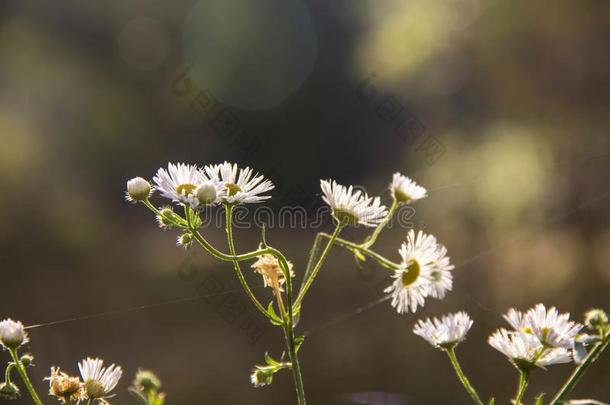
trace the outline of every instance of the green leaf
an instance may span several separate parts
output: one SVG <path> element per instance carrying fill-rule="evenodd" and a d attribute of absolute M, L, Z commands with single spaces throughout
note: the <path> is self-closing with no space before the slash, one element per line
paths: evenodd
<path fill-rule="evenodd" d="M 267 314 L 269 315 L 270 321 L 273 325 L 280 326 L 284 325 L 282 320 L 277 314 L 274 309 L 273 302 L 272 300 L 268 305 L 267 310 Z"/>
<path fill-rule="evenodd" d="M 264 356 L 265 360 L 268 365 L 276 368 L 280 368 L 281 366 L 281 364 L 277 361 L 275 360 L 266 352 Z"/>
<path fill-rule="evenodd" d="M 295 337 L 295 351 L 298 352 L 300 348 L 304 341 L 305 337 L 301 335 L 302 336 L 299 336 Z"/>
<path fill-rule="evenodd" d="M 495 403 L 495 399 L 496 398 L 492 397 L 489 402 L 488 405 L 494 405 Z"/>

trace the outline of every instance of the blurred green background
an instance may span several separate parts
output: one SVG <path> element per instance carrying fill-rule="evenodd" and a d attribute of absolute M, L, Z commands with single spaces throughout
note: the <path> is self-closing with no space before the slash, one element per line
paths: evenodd
<path fill-rule="evenodd" d="M 255 329 L 256 314 L 241 296 L 230 265 L 175 247 L 175 233 L 161 231 L 145 208 L 124 202 L 125 180 L 137 175 L 149 178 L 168 161 L 215 163 L 227 160 L 254 167 L 278 184 L 270 206 L 276 211 L 283 205 L 320 206 L 318 179 L 330 177 L 383 195 L 394 171 L 402 172 L 428 188 L 430 197 L 415 204 L 414 226 L 435 234 L 446 245 L 456 266 L 454 291 L 443 301 L 428 301 L 422 312 L 400 317 L 386 302 L 357 315 L 341 316 L 379 298 L 386 274 L 371 264 L 360 270 L 346 251 L 333 254 L 306 300 L 299 331 L 312 331 L 301 352 L 306 391 L 311 404 L 461 404 L 469 401 L 444 355 L 410 332 L 416 318 L 465 309 L 476 323 L 457 354 L 481 395 L 506 403 L 516 387 L 516 374 L 503 356 L 486 344 L 486 336 L 503 324 L 500 315 L 512 306 L 524 309 L 540 301 L 578 317 L 593 305 L 610 310 L 610 238 L 608 210 L 610 155 L 610 2 L 599 1 L 363 0 L 142 1 L 6 1 L 0 3 L 0 244 L 3 275 L 0 318 L 13 317 L 29 325 L 112 311 L 105 316 L 32 329 L 29 349 L 37 356 L 33 377 L 41 391 L 51 364 L 75 374 L 77 361 L 90 354 L 122 365 L 126 371 L 114 403 L 132 403 L 125 390 L 138 366 L 154 369 L 164 381 L 169 404 L 294 404 L 290 373 L 279 374 L 271 387 L 253 389 L 248 378 L 252 365 L 262 362 L 265 350 L 277 355 L 283 350 L 280 331 Z M 267 240 L 288 253 L 298 276 L 316 229 L 272 229 Z M 577 395 L 610 401 L 610 360 L 605 358 L 593 367 L 577 389 Z M 562 364 L 534 374 L 527 402 L 538 392 L 554 392 L 573 367 Z M 393 259 L 407 229 L 393 226 L 376 245 Z M 259 243 L 259 229 L 237 231 L 238 250 L 250 250 Z M 221 290 L 222 296 L 131 311 L 122 310 L 205 294 Z M 209 227 L 206 235 L 224 249 L 222 228 Z M 350 232 L 351 237 L 363 239 L 362 229 Z"/>

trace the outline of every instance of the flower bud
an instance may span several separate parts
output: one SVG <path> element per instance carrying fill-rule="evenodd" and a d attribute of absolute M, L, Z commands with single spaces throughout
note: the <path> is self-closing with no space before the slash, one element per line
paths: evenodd
<path fill-rule="evenodd" d="M 135 379 L 133 383 L 134 386 L 142 389 L 146 391 L 153 390 L 157 390 L 161 388 L 161 382 L 153 372 L 146 370 L 139 369 L 136 374 Z"/>
<path fill-rule="evenodd" d="M 149 196 L 151 192 L 151 186 L 149 182 L 144 179 L 140 177 L 135 177 L 127 182 L 127 199 L 134 202 L 146 200 Z"/>
<path fill-rule="evenodd" d="M 15 349 L 28 341 L 28 338 L 23 325 L 21 322 L 16 322 L 10 319 L 6 319 L 0 323 L 0 342 L 5 348 L 10 349 Z"/>
<path fill-rule="evenodd" d="M 182 246 L 186 248 L 190 247 L 190 245 L 192 242 L 192 235 L 188 233 L 187 233 L 180 235 L 177 239 L 177 244 L 178 246 Z"/>
<path fill-rule="evenodd" d="M 157 221 L 160 227 L 166 229 L 170 229 L 172 228 L 174 224 L 174 220 L 173 219 L 176 214 L 175 214 L 171 208 L 167 207 L 163 208 L 162 208 L 159 215 L 157 215 Z"/>
<path fill-rule="evenodd" d="M 21 356 L 20 361 L 23 365 L 24 367 L 28 367 L 32 365 L 34 361 L 34 356 L 28 353 Z"/>
<path fill-rule="evenodd" d="M 4 383 L 0 383 L 0 398 L 9 399 L 13 400 L 18 398 L 20 394 L 19 388 L 14 384 L 11 382 L 2 382 Z"/>
<path fill-rule="evenodd" d="M 251 382 L 255 387 L 259 387 L 271 384 L 273 379 L 274 369 L 270 367 L 264 366 L 257 366 L 253 371 L 251 375 Z"/>
<path fill-rule="evenodd" d="M 608 316 L 603 310 L 599 309 L 593 309 L 586 312 L 585 317 L 585 325 L 591 329 L 596 329 L 604 326 L 608 324 Z"/>
<path fill-rule="evenodd" d="M 217 195 L 216 189 L 213 183 L 209 181 L 201 183 L 197 188 L 195 192 L 197 198 L 200 204 L 204 205 L 213 203 L 216 201 Z"/>

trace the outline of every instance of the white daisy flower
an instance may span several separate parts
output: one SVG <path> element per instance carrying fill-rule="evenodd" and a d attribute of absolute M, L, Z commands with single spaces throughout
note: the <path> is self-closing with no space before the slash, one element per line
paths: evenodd
<path fill-rule="evenodd" d="M 381 204 L 379 197 L 369 197 L 365 192 L 364 194 L 359 190 L 354 191 L 352 186 L 346 187 L 330 180 L 321 180 L 320 184 L 322 189 L 324 202 L 328 204 L 332 210 L 333 216 L 337 221 L 344 224 L 353 225 L 360 224 L 365 226 L 374 227 L 378 225 L 387 215 L 387 208 Z"/>
<path fill-rule="evenodd" d="M 473 324 L 473 322 L 465 312 L 461 311 L 454 314 L 450 314 L 443 316 L 440 320 L 437 318 L 422 320 L 418 321 L 413 330 L 414 333 L 428 341 L 433 346 L 439 348 L 446 348 L 449 346 L 453 346 L 461 342 L 465 339 L 467 333 Z"/>
<path fill-rule="evenodd" d="M 421 199 L 427 196 L 427 192 L 425 188 L 418 185 L 411 179 L 397 172 L 393 176 L 393 178 L 389 188 L 396 201 L 408 203 Z"/>
<path fill-rule="evenodd" d="M 271 197 L 259 195 L 275 188 L 271 181 L 264 178 L 264 176 L 254 173 L 252 169 L 248 167 L 240 169 L 237 164 L 233 164 L 226 162 L 216 165 L 207 165 L 204 169 L 206 178 L 212 181 L 222 185 L 222 194 L 219 198 L 224 202 L 231 204 L 250 203 L 261 203 Z"/>
<path fill-rule="evenodd" d="M 190 205 L 194 209 L 200 204 L 196 194 L 197 188 L 205 179 L 200 169 L 194 165 L 179 163 L 177 164 L 169 163 L 167 170 L 162 168 L 159 169 L 153 179 L 156 185 L 155 189 L 160 191 L 162 196 L 170 199 L 175 202 L 179 202 Z"/>
<path fill-rule="evenodd" d="M 446 252 L 438 242 L 434 236 L 425 234 L 420 230 L 417 235 L 411 229 L 407 236 L 407 241 L 403 243 L 399 251 L 402 258 L 401 268 L 395 271 L 393 276 L 395 280 L 393 284 L 384 290 L 392 296 L 392 305 L 400 315 L 410 311 L 415 312 L 418 306 L 423 306 L 426 297 L 432 293 L 432 284 L 436 282 L 433 277 L 433 271 L 438 271 L 439 267 L 445 270 L 451 266 L 444 260 Z M 443 293 L 447 290 L 442 286 L 447 284 L 446 278 L 437 282 L 435 294 L 440 297 L 439 291 Z"/>
<path fill-rule="evenodd" d="M 488 341 L 491 346 L 505 355 L 520 369 L 526 369 L 534 367 L 544 367 L 555 364 L 570 362 L 572 358 L 569 351 L 563 348 L 550 348 L 543 346 L 540 342 L 534 335 L 526 333 L 513 331 L 509 331 L 505 329 L 500 329 L 489 337 Z"/>
<path fill-rule="evenodd" d="M 15 349 L 29 341 L 28 336 L 22 323 L 18 321 L 14 321 L 11 319 L 6 319 L 0 322 L 0 343 L 4 348 L 9 349 Z"/>
<path fill-rule="evenodd" d="M 569 350 L 573 345 L 575 337 L 583 326 L 569 320 L 569 313 L 559 314 L 556 308 L 552 307 L 547 311 L 543 304 L 538 304 L 533 308 L 528 310 L 525 314 L 512 308 L 504 316 L 508 323 L 517 331 L 536 336 L 542 344 L 553 347 L 561 347 Z"/>
<path fill-rule="evenodd" d="M 106 368 L 103 367 L 104 360 L 88 358 L 81 361 L 78 365 L 81 376 L 84 382 L 87 397 L 91 399 L 100 399 L 107 398 L 111 392 L 116 386 L 122 376 L 122 369 L 118 366 L 112 365 Z"/>
<path fill-rule="evenodd" d="M 436 299 L 443 299 L 448 291 L 451 291 L 453 286 L 453 279 L 452 270 L 456 267 L 450 263 L 450 258 L 446 255 L 447 253 L 445 246 L 439 245 L 437 254 L 440 258 L 433 263 L 431 274 L 430 296 Z"/>
<path fill-rule="evenodd" d="M 569 320 L 570 316 L 569 313 L 560 314 L 554 306 L 547 310 L 543 304 L 538 304 L 527 312 L 526 317 L 531 326 L 533 332 L 543 344 L 554 347 L 561 347 L 569 350 L 573 345 L 574 339 L 583 326 Z"/>

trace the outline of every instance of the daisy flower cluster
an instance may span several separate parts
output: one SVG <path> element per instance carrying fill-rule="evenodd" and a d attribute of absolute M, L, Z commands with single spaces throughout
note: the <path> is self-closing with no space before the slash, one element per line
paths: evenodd
<path fill-rule="evenodd" d="M 263 202 L 271 197 L 262 194 L 274 189 L 273 184 L 262 176 L 255 173 L 248 167 L 240 169 L 236 164 L 232 164 L 225 161 L 224 163 L 198 167 L 197 165 L 181 163 L 169 163 L 166 168 L 159 168 L 153 179 L 154 186 L 139 176 L 128 181 L 126 199 L 132 202 L 147 200 L 154 192 L 159 192 L 162 197 L 169 199 L 173 202 L 187 205 L 194 209 L 203 206 L 224 203 L 234 204 Z"/>
<path fill-rule="evenodd" d="M 48 394 L 62 404 L 66 405 L 84 402 L 88 404 L 109 405 L 109 400 L 114 397 L 113 393 L 123 374 L 122 367 L 113 364 L 105 368 L 103 359 L 88 357 L 77 364 L 81 376 L 73 376 L 64 372 L 58 367 L 50 367 L 51 374 L 43 379 L 49 383 L 49 390 Z M 7 366 L 4 372 L 5 381 L 0 384 L 0 398 L 7 399 L 17 399 L 21 394 L 21 390 L 13 381 L 13 373 L 17 371 L 34 403 L 38 405 L 43 404 L 28 375 L 27 369 L 34 365 L 34 357 L 30 354 L 19 355 L 19 350 L 30 341 L 25 328 L 21 322 L 7 319 L 0 322 L 0 342 L 2 348 L 10 353 L 12 360 Z M 140 403 L 144 405 L 163 405 L 164 395 L 155 391 L 160 387 L 160 383 L 153 389 L 149 383 L 145 389 L 142 382 L 137 386 L 134 381 L 134 386 L 129 389 L 133 396 L 146 390 L 146 400 Z M 136 381 L 150 381 L 141 377 L 143 371 L 140 370 L 136 376 Z M 150 372 L 144 372 L 149 374 L 155 376 Z"/>
<path fill-rule="evenodd" d="M 257 388 L 271 384 L 276 373 L 286 370 L 293 372 L 298 405 L 306 405 L 303 379 L 297 354 L 305 338 L 295 332 L 307 294 L 333 247 L 337 246 L 353 252 L 356 262 L 372 259 L 388 270 L 392 283 L 384 290 L 392 305 L 399 314 L 413 313 L 425 305 L 427 299 L 443 299 L 453 287 L 453 266 L 446 247 L 434 236 L 421 230 L 410 229 L 398 250 L 398 261 L 393 261 L 374 251 L 374 245 L 399 208 L 427 197 L 427 189 L 400 173 L 395 173 L 389 183 L 390 205 L 386 207 L 379 196 L 371 196 L 353 185 L 343 185 L 332 179 L 320 180 L 321 199 L 330 209 L 335 227 L 332 233 L 318 233 L 310 250 L 306 268 L 300 273 L 281 251 L 268 244 L 265 229 L 258 249 L 239 254 L 235 247 L 232 222 L 233 207 L 238 204 L 267 202 L 274 187 L 271 181 L 249 168 L 241 168 L 234 164 L 225 162 L 220 164 L 199 166 L 181 163 L 168 165 L 158 170 L 151 183 L 139 177 L 127 181 L 127 200 L 141 202 L 154 212 L 161 227 L 179 229 L 182 233 L 178 238 L 178 244 L 187 247 L 195 240 L 206 251 L 220 260 L 230 262 L 245 293 L 262 315 L 274 325 L 284 330 L 286 348 L 278 361 L 266 352 L 264 364 L 255 365 L 250 376 L 251 383 Z M 540 304 L 524 313 L 511 308 L 504 317 L 511 328 L 501 328 L 489 337 L 489 344 L 508 358 L 521 374 L 518 390 L 513 403 L 521 404 L 530 371 L 556 364 L 574 361 L 580 367 L 586 367 L 608 344 L 609 329 L 606 313 L 598 310 L 587 314 L 585 325 L 598 332 L 594 336 L 579 334 L 583 326 L 570 320 L 570 316 Z M 456 349 L 473 326 L 473 321 L 466 312 L 461 311 L 437 318 L 433 317 L 418 321 L 412 330 L 415 334 L 447 354 L 459 379 L 474 402 L 479 405 L 484 403 L 462 369 L 457 358 Z M 228 254 L 208 241 L 199 216 L 203 207 L 225 206 Z M 241 261 L 250 261 L 250 267 L 261 277 L 262 285 L 270 289 L 272 301 L 265 307 L 254 290 L 241 270 Z M 340 237 L 344 228 L 357 226 L 372 231 L 363 241 L 353 241 Z M 154 207 L 148 199 L 155 193 L 183 207 L 183 214 L 174 211 L 172 207 Z M 568 381 L 555 397 L 563 401 L 576 383 Z M 300 278 L 299 289 L 293 284 Z M 55 375 L 62 378 L 57 369 Z M 97 387 L 105 385 L 89 384 Z"/>
<path fill-rule="evenodd" d="M 507 357 L 520 373 L 519 386 L 513 403 L 520 404 L 528 384 L 530 373 L 536 369 L 544 369 L 551 365 L 574 362 L 577 366 L 576 370 L 556 395 L 551 404 L 559 404 L 563 402 L 576 383 L 583 368 L 595 360 L 610 343 L 610 328 L 607 315 L 603 310 L 595 309 L 585 313 L 585 326 L 597 333 L 593 335 L 579 333 L 584 326 L 571 320 L 568 313 L 560 314 L 555 307 L 547 308 L 542 304 L 538 304 L 524 313 L 512 308 L 503 316 L 512 329 L 500 328 L 489 337 L 488 341 L 491 346 Z M 433 346 L 447 352 L 458 377 L 476 404 L 483 404 L 478 394 L 459 365 L 455 352 L 456 346 L 466 338 L 466 334 L 474 323 L 464 311 L 438 318 L 419 320 L 412 331 Z"/>
<path fill-rule="evenodd" d="M 572 358 L 571 352 L 577 335 L 583 326 L 570 320 L 569 313 L 560 314 L 556 308 L 552 307 L 547 310 L 543 304 L 538 304 L 524 313 L 512 308 L 504 315 L 504 319 L 508 322 L 512 330 L 501 328 L 489 337 L 489 344 L 509 358 L 515 365 L 521 368 L 544 367 L 555 364 L 571 362 Z"/>

